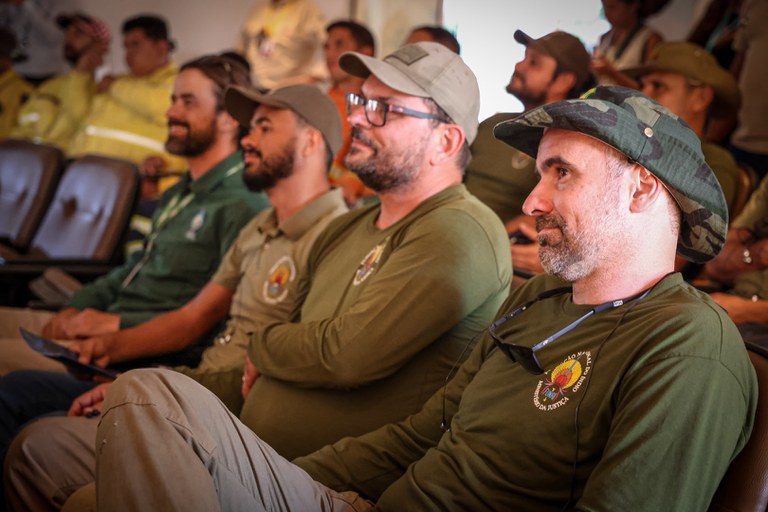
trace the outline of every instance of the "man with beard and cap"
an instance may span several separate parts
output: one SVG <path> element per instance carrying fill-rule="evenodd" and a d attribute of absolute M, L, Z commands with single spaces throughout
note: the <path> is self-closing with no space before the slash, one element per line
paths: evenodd
<path fill-rule="evenodd" d="M 176 310 L 157 316 L 148 322 L 113 334 L 89 339 L 78 345 L 83 362 L 96 359 L 103 363 L 150 355 L 188 345 L 228 317 L 227 323 L 204 352 L 199 366 L 174 368 L 209 388 L 236 414 L 244 404 L 241 390 L 244 364 L 250 332 L 269 324 L 290 321 L 298 296 L 298 286 L 314 241 L 331 220 L 347 211 L 340 189 L 330 189 L 328 170 L 333 157 L 342 145 L 341 122 L 333 102 L 316 86 L 295 85 L 263 95 L 245 87 L 234 87 L 227 91 L 225 101 L 226 109 L 249 133 L 241 139 L 245 163 L 243 181 L 253 191 L 265 191 L 272 205 L 243 228 L 211 279 L 194 298 Z M 63 397 L 57 408 L 69 411 L 69 417 L 42 419 L 21 431 L 9 452 L 6 474 L 9 503 L 19 509 L 58 509 L 70 493 L 77 489 L 68 483 L 93 481 L 95 473 L 94 444 L 97 420 L 89 417 L 99 408 L 110 384 L 91 384 L 92 389 L 79 397 Z M 32 394 L 58 388 L 70 377 L 60 373 L 39 373 L 29 385 Z M 0 398 L 4 384 L 0 379 Z"/>
<path fill-rule="evenodd" d="M 107 24 L 100 19 L 83 13 L 75 13 L 61 16 L 56 21 L 64 31 L 63 52 L 65 58 L 72 68 L 68 73 L 56 76 L 42 83 L 19 112 L 17 124 L 10 136 L 59 146 L 65 148 L 90 109 L 90 99 L 96 88 L 94 73 L 97 68 L 101 66 L 111 40 L 111 32 Z"/>
<path fill-rule="evenodd" d="M 535 277 L 513 291 L 466 361 L 417 414 L 356 438 L 346 438 L 290 463 L 240 423 L 209 394 L 172 387 L 179 395 L 162 393 L 156 383 L 173 379 L 157 370 L 140 370 L 117 379 L 104 405 L 97 437 L 98 454 L 96 496 L 100 510 L 146 510 L 149 505 L 166 510 L 520 510 L 705 510 L 729 464 L 751 434 L 757 397 L 757 378 L 735 326 L 709 296 L 686 284 L 673 270 L 676 251 L 697 262 L 713 258 L 722 247 L 727 229 L 727 210 L 722 191 L 702 155 L 698 138 L 674 114 L 633 89 L 601 86 L 589 97 L 544 105 L 496 127 L 495 135 L 537 159 L 538 182 L 522 209 L 536 219 L 541 258 L 549 274 Z"/>
<path fill-rule="evenodd" d="M 349 94 L 347 106 L 353 133 L 346 164 L 381 198 L 380 204 L 361 207 L 333 221 L 317 240 L 308 261 L 306 279 L 299 285 L 303 295 L 297 322 L 273 324 L 255 330 L 251 335 L 244 385 L 247 396 L 241 415 L 243 435 L 267 438 L 277 452 L 291 459 L 346 436 L 357 435 L 420 410 L 424 400 L 443 384 L 452 367 L 467 355 L 474 340 L 506 296 L 511 276 L 506 233 L 494 213 L 465 191 L 460 179 L 469 154 L 468 145 L 476 133 L 479 95 L 476 79 L 461 57 L 439 44 L 426 42 L 401 47 L 381 61 L 354 51 L 343 54 L 339 63 L 348 72 L 365 78 L 361 95 Z M 178 477 L 188 482 L 200 462 L 191 463 L 178 475 L 176 461 L 190 462 L 185 448 L 177 446 L 176 434 L 161 433 L 165 406 L 176 403 L 194 413 L 197 401 L 213 417 L 224 412 L 210 403 L 207 390 L 174 371 L 127 372 L 111 385 L 103 410 L 109 423 L 115 411 L 105 405 L 114 399 L 125 404 L 125 413 L 143 417 L 119 423 L 116 445 L 145 435 L 180 453 L 159 474 L 174 475 L 157 485 L 170 485 Z M 133 408 L 140 395 L 146 403 L 162 402 L 149 417 Z M 122 504 L 142 499 L 131 481 L 121 492 L 132 496 Z M 195 504 L 198 509 L 212 509 L 210 501 Z M 220 489 L 223 497 L 232 490 L 226 482 Z M 161 499 L 152 506 L 173 509 Z M 145 460 L 143 442 L 134 445 Z M 234 508 L 237 499 L 221 508 Z"/>
<path fill-rule="evenodd" d="M 708 164 L 713 170 L 723 190 L 729 209 L 729 215 L 733 216 L 740 185 L 739 169 L 733 156 L 724 148 L 704 139 L 711 118 L 733 116 L 738 109 L 741 97 L 736 80 L 731 73 L 719 65 L 714 56 L 701 46 L 682 41 L 659 43 L 653 50 L 644 64 L 623 71 L 626 75 L 639 81 L 642 92 L 677 114 L 702 139 L 702 151 Z"/>
<path fill-rule="evenodd" d="M 533 239 L 535 235 L 533 224 L 521 211 L 523 201 L 536 184 L 535 161 L 526 154 L 506 145 L 494 138 L 493 129 L 498 123 L 517 117 L 517 113 L 498 113 L 480 123 L 477 137 L 471 148 L 472 156 L 465 182 L 468 189 L 496 212 L 507 226 L 508 232 L 512 233 L 520 230 L 511 248 L 515 270 L 528 272 L 541 271 L 536 249 L 532 246 L 514 243 L 518 240 Z M 525 112 L 552 102 L 576 98 L 591 87 L 594 82 L 590 69 L 590 55 L 577 37 L 565 32 L 555 31 L 536 40 L 518 29 L 513 36 L 518 42 L 526 47 L 524 59 L 516 64 L 506 91 L 521 100 Z"/>
<path fill-rule="evenodd" d="M 242 184 L 243 161 L 237 145 L 240 129 L 238 122 L 225 111 L 223 105 L 224 90 L 231 84 L 245 85 L 250 82 L 245 68 L 225 58 L 207 57 L 188 62 L 175 82 L 171 105 L 166 114 L 168 120 L 166 149 L 187 159 L 189 170 L 178 183 L 163 195 L 144 247 L 107 275 L 84 286 L 59 313 L 0 307 L 0 376 L 13 369 L 28 368 L 63 369 L 61 365 L 34 352 L 19 338 L 18 325 L 52 338 L 74 340 L 111 333 L 145 322 L 158 314 L 178 308 L 194 296 L 208 281 L 241 228 L 259 211 L 269 204 L 264 194 L 252 194 Z M 176 365 L 197 360 L 202 350 L 200 346 L 190 346 L 173 356 Z"/>

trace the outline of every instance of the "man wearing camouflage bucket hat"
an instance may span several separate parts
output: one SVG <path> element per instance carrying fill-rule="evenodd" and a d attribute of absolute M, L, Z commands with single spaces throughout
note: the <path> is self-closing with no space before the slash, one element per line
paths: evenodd
<path fill-rule="evenodd" d="M 722 117 L 735 116 L 740 103 L 740 93 L 735 79 L 732 74 L 720 66 L 714 56 L 703 48 L 693 43 L 680 41 L 660 43 L 652 52 L 647 62 L 642 65 L 623 72 L 640 81 L 642 92 L 669 109 L 687 123 L 700 139 L 705 160 L 712 169 L 722 188 L 731 215 L 739 187 L 739 169 L 733 156 L 724 148 L 703 139 L 710 117 Z"/>
<path fill-rule="evenodd" d="M 719 186 L 704 162 L 695 135 L 671 113 L 638 92 L 621 88 L 600 88 L 590 98 L 549 104 L 498 126 L 497 136 L 536 156 L 540 180 L 524 207 L 535 218 L 548 269 L 565 279 L 541 274 L 514 290 L 469 357 L 417 414 L 359 437 L 344 439 L 290 463 L 276 457 L 253 435 L 234 439 L 232 422 L 194 433 L 207 441 L 190 470 L 212 480 L 205 489 L 181 471 L 188 493 L 165 493 L 165 485 L 143 485 L 136 490 L 181 509 L 194 504 L 231 510 L 236 498 L 240 509 L 301 510 L 567 510 L 705 510 L 728 464 L 745 443 L 752 427 L 757 394 L 754 372 L 734 326 L 719 307 L 672 272 L 675 250 L 700 261 L 713 257 L 721 247 L 728 216 Z M 117 470 L 126 482 L 139 475 L 122 473 L 110 433 L 119 416 L 104 417 L 100 425 L 100 479 Z M 197 448 L 183 440 L 186 430 L 180 436 L 171 429 L 163 440 L 175 446 L 174 458 Z M 108 505 L 120 486 L 98 487 L 100 505 Z M 239 476 L 229 480 L 219 467 L 236 467 Z M 142 447 L 142 439 L 134 439 L 130 447 Z M 122 505 L 136 497 L 123 494 Z"/>

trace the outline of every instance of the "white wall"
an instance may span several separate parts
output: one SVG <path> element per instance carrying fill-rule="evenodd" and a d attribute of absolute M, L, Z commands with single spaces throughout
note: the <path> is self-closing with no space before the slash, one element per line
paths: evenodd
<path fill-rule="evenodd" d="M 600 16 L 601 0 L 315 0 L 329 20 L 353 16 L 369 25 L 377 40 L 379 56 L 386 55 L 402 42 L 412 26 L 434 22 L 439 18 L 439 5 L 444 4 L 444 25 L 455 31 L 462 46 L 462 56 L 478 76 L 481 92 L 481 119 L 499 111 L 519 111 L 521 107 L 518 101 L 504 91 L 516 62 L 523 58 L 524 48 L 512 38 L 514 30 L 520 28 L 535 38 L 557 29 L 565 30 L 580 36 L 590 49 L 609 25 Z M 179 63 L 203 54 L 216 52 L 231 48 L 237 39 L 241 25 L 254 5 L 268 0 L 134 0 L 119 2 L 115 0 L 72 0 L 85 12 L 102 17 L 113 29 L 115 37 L 107 63 L 110 72 L 125 71 L 119 28 L 125 19 L 140 13 L 157 13 L 167 18 L 178 47 L 173 59 Z M 673 0 L 649 23 L 668 39 L 679 39 L 685 36 L 694 18 L 698 15 L 709 0 Z"/>
<path fill-rule="evenodd" d="M 445 0 L 444 5 L 445 10 L 444 23 L 450 30 L 455 30 L 462 47 L 462 56 L 478 77 L 481 94 L 480 119 L 484 119 L 497 112 L 519 112 L 523 109 L 519 101 L 504 91 L 515 66 L 524 56 L 524 47 L 513 39 L 514 30 L 521 29 L 535 39 L 555 30 L 563 30 L 578 36 L 591 52 L 600 35 L 609 29 L 609 25 L 601 15 L 602 0 L 504 0 Z M 667 39 L 671 40 L 684 38 L 691 23 L 694 7 L 703 0 L 673 0 L 657 15 L 648 22 Z"/>
<path fill-rule="evenodd" d="M 217 52 L 231 48 L 237 39 L 241 25 L 256 2 L 252 0 L 132 0 L 128 1 L 102 0 L 78 0 L 81 8 L 84 12 L 101 17 L 110 25 L 114 34 L 112 46 L 108 60 L 108 67 L 114 72 L 125 72 L 121 39 L 119 32 L 123 21 L 140 13 L 160 14 L 169 22 L 171 36 L 178 45 L 173 59 L 179 63 L 204 54 Z M 315 0 L 329 16 L 345 16 L 349 11 L 349 0 Z"/>

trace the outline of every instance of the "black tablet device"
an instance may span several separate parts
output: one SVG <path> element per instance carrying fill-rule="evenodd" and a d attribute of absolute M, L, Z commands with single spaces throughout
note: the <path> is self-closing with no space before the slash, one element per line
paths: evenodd
<path fill-rule="evenodd" d="M 20 327 L 20 333 L 30 347 L 37 352 L 45 356 L 58 361 L 70 368 L 79 372 L 90 376 L 97 375 L 113 378 L 118 377 L 118 372 L 112 369 L 104 368 L 91 364 L 83 364 L 78 359 L 78 354 L 63 346 L 34 334 Z"/>

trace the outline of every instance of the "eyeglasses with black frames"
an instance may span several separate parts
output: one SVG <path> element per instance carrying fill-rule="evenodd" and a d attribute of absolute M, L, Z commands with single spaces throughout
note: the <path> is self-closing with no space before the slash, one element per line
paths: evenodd
<path fill-rule="evenodd" d="M 394 105 L 378 100 L 364 97 L 350 92 L 346 97 L 346 107 L 347 115 L 351 115 L 352 111 L 357 107 L 362 106 L 364 110 L 367 121 L 374 127 L 383 127 L 386 123 L 389 112 L 425 119 L 431 119 L 446 123 L 452 123 L 452 121 L 446 117 L 431 113 L 417 111 L 398 105 Z"/>

